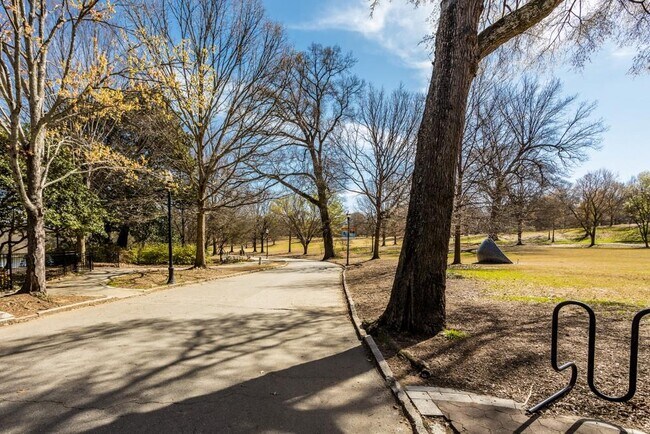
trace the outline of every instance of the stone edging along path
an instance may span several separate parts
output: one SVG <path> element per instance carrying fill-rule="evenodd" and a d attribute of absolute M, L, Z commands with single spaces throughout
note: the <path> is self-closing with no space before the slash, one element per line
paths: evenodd
<path fill-rule="evenodd" d="M 425 426 L 422 417 L 411 401 L 401 384 L 397 381 L 372 336 L 368 335 L 362 326 L 362 323 L 357 313 L 355 304 L 348 289 L 345 273 L 346 269 L 344 265 L 342 268 L 341 279 L 349 314 L 358 337 L 370 350 L 378 368 L 382 376 L 398 401 L 402 407 L 415 433 L 420 434 L 445 434 L 446 428 L 440 424 L 434 425 L 430 423 Z"/>
<path fill-rule="evenodd" d="M 150 293 L 162 290 L 191 285 L 204 283 L 217 280 L 276 269 L 286 266 L 287 261 L 274 267 L 255 270 L 249 270 L 221 276 L 184 283 L 177 283 L 169 285 L 161 285 L 146 289 L 133 289 L 141 292 L 121 297 L 117 296 L 106 296 L 101 298 L 80 302 L 39 311 L 36 313 L 20 317 L 14 317 L 0 320 L 0 327 L 13 324 L 27 321 L 51 314 L 62 312 L 79 308 L 98 305 L 114 301 L 144 296 Z M 108 287 L 107 282 L 110 278 L 99 283 L 103 286 Z M 138 272 L 135 269 L 133 273 Z"/>

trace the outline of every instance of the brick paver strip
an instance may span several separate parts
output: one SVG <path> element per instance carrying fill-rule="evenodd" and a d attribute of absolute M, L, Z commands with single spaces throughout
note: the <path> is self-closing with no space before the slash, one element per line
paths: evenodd
<path fill-rule="evenodd" d="M 576 432 L 582 434 L 610 434 L 624 432 L 632 434 L 644 434 L 640 431 L 631 429 L 624 429 L 616 425 L 594 420 L 567 416 L 530 416 L 526 414 L 524 405 L 512 400 L 471 393 L 453 389 L 421 386 L 407 386 L 406 390 L 409 397 L 416 407 L 423 415 L 431 417 L 445 417 L 451 424 L 457 432 L 469 434 L 498 433 L 523 433 L 542 434 Z"/>

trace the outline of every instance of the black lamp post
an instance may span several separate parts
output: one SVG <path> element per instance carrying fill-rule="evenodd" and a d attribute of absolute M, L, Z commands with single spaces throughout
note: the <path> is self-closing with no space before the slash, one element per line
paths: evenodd
<path fill-rule="evenodd" d="M 347 222 L 347 234 L 346 232 L 347 238 L 347 242 L 346 261 L 346 266 L 349 266 L 350 243 L 350 242 L 350 213 L 346 214 Z"/>
<path fill-rule="evenodd" d="M 170 285 L 175 283 L 173 260 L 172 217 L 172 194 L 171 192 L 173 180 L 172 174 L 168 171 L 166 175 L 167 189 L 167 197 L 168 219 L 168 277 L 167 284 Z"/>
<path fill-rule="evenodd" d="M 168 217 L 168 277 L 167 284 L 174 284 L 175 282 L 174 274 L 173 257 L 172 232 L 172 202 L 171 189 L 168 189 L 167 193 Z"/>
<path fill-rule="evenodd" d="M 269 254 L 269 229 L 267 228 L 265 232 L 266 236 L 266 257 L 268 260 Z"/>

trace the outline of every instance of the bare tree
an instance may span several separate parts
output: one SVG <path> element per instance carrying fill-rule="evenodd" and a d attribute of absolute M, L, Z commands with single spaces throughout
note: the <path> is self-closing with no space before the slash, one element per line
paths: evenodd
<path fill-rule="evenodd" d="M 491 111 L 483 113 L 481 124 L 483 141 L 478 149 L 480 173 L 478 182 L 482 191 L 487 197 L 490 209 L 489 236 L 496 240 L 506 207 L 509 191 L 533 192 L 532 185 L 547 185 L 556 178 L 563 175 L 576 163 L 585 159 L 587 150 L 597 147 L 604 128 L 602 121 L 591 119 L 595 105 L 577 101 L 577 96 L 563 96 L 561 83 L 555 79 L 543 85 L 535 78 L 525 77 L 519 85 L 497 86 L 490 102 Z"/>
<path fill-rule="evenodd" d="M 182 149 L 176 160 L 176 168 L 188 178 L 196 197 L 196 267 L 206 267 L 206 213 L 225 207 L 234 207 L 256 200 L 257 188 L 242 188 L 253 180 L 244 163 L 255 155 L 258 149 L 271 139 L 266 133 L 273 122 L 271 115 L 275 105 L 274 91 L 281 58 L 285 49 L 282 28 L 266 19 L 262 5 L 258 0 L 244 0 L 236 2 L 225 0 L 199 0 L 190 2 L 178 0 L 160 0 L 131 11 L 130 15 L 137 28 L 146 73 L 139 77 L 149 85 L 156 85 L 171 113 L 176 116 L 190 138 L 189 149 Z"/>
<path fill-rule="evenodd" d="M 482 69 L 471 87 L 468 99 L 468 106 L 463 135 L 462 147 L 457 166 L 453 213 L 454 225 L 454 258 L 452 264 L 462 264 L 461 251 L 461 236 L 465 209 L 476 200 L 478 195 L 477 184 L 480 172 L 479 159 L 480 155 L 478 151 L 481 142 L 482 120 L 487 116 L 481 113 L 489 108 L 489 99 L 494 85 L 488 77 L 487 69 Z"/>
<path fill-rule="evenodd" d="M 590 238 L 590 247 L 595 246 L 598 226 L 602 224 L 607 210 L 607 205 L 611 195 L 615 193 L 617 181 L 615 175 L 611 172 L 605 169 L 601 169 L 594 172 L 588 173 L 576 181 L 569 195 L 565 200 L 567 206 L 585 232 L 585 236 Z"/>
<path fill-rule="evenodd" d="M 522 176 L 518 176 L 516 180 L 508 186 L 507 192 L 509 203 L 510 213 L 515 220 L 517 233 L 517 245 L 523 245 L 522 235 L 525 223 L 532 218 L 533 215 L 540 205 L 540 200 L 546 188 L 545 181 L 539 177 Z"/>
<path fill-rule="evenodd" d="M 303 248 L 303 254 L 307 255 L 308 251 L 308 247 L 314 236 L 320 232 L 320 215 L 317 207 L 313 204 L 300 196 L 293 195 L 274 201 L 271 206 L 271 211 L 283 221 L 294 235 L 298 238 Z"/>
<path fill-rule="evenodd" d="M 356 60 L 349 54 L 343 55 L 339 47 L 324 47 L 314 43 L 306 51 L 294 53 L 286 59 L 283 73 L 286 84 L 279 95 L 274 114 L 276 120 L 283 125 L 277 134 L 281 142 L 279 146 L 273 147 L 263 159 L 252 162 L 258 172 L 265 175 L 316 206 L 320 211 L 322 236 L 324 241 L 324 260 L 335 256 L 331 218 L 329 210 L 329 203 L 335 191 L 335 179 L 340 176 L 334 156 L 333 135 L 343 124 L 352 118 L 355 99 L 362 89 L 362 82 L 350 72 Z"/>
<path fill-rule="evenodd" d="M 340 151 L 343 163 L 347 169 L 347 187 L 349 191 L 365 196 L 374 209 L 375 222 L 373 254 L 372 259 L 379 259 L 380 236 L 383 239 L 384 221 L 390 217 L 396 208 L 405 202 L 410 185 L 416 133 L 420 123 L 423 104 L 423 98 L 419 95 L 407 92 L 402 86 L 388 95 L 383 90 L 378 90 L 370 86 L 364 94 L 359 103 L 359 111 L 355 122 L 350 124 L 336 136 L 337 149 Z"/>
<path fill-rule="evenodd" d="M 625 206 L 625 210 L 637 226 L 640 235 L 644 243 L 646 248 L 650 247 L 649 240 L 650 242 L 650 172 L 643 172 L 632 180 L 627 187 Z"/>
<path fill-rule="evenodd" d="M 418 333 L 437 333 L 445 327 L 445 297 L 447 261 L 457 167 L 461 145 L 469 90 L 480 61 L 511 40 L 541 23 L 530 35 L 551 34 L 551 44 L 571 38 L 582 43 L 586 37 L 593 47 L 619 29 L 647 24 L 647 13 L 639 3 L 616 0 L 600 2 L 593 8 L 582 8 L 582 2 L 566 2 L 562 0 L 499 1 L 485 0 L 442 0 L 439 10 L 435 38 L 435 60 L 422 123 L 419 131 L 406 231 L 391 295 L 387 309 L 377 322 L 377 326 Z M 638 36 L 639 46 L 650 32 L 647 25 L 631 36 Z M 584 23 L 588 23 L 590 31 L 585 31 Z"/>

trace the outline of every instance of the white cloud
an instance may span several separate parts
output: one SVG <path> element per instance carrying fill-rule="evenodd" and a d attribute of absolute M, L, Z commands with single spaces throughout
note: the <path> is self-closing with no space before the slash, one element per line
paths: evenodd
<path fill-rule="evenodd" d="M 319 18 L 309 22 L 288 26 L 291 28 L 303 30 L 339 30 L 357 33 L 377 44 L 401 62 L 404 66 L 421 72 L 424 79 L 429 80 L 431 68 L 431 56 L 429 48 L 421 42 L 428 35 L 433 32 L 429 20 L 434 7 L 428 4 L 416 8 L 404 0 L 382 0 L 371 15 L 369 0 L 354 0 L 338 1 L 326 7 L 320 14 Z"/>

